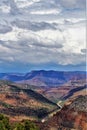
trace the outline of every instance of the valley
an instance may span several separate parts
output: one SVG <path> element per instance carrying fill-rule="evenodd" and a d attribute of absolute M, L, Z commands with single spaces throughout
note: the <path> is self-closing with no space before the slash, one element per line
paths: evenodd
<path fill-rule="evenodd" d="M 30 118 L 35 120 L 36 119 L 41 118 L 46 115 L 49 111 L 51 111 L 59 106 L 56 105 L 56 103 L 54 103 L 46 98 L 42 95 L 30 89 L 22 89 L 21 87 L 21 89 L 16 85 L 10 84 L 6 84 L 6 81 L 3 86 L 3 82 L 0 86 L 0 113 L 4 113 L 6 115 L 10 116 L 10 117 L 15 119 L 15 118 L 19 117 L 19 120 L 21 116 L 22 118 L 22 119 L 26 117 L 26 118 Z"/>
<path fill-rule="evenodd" d="M 10 122 L 21 122 L 25 120 L 29 120 L 34 122 L 40 129 L 41 130 L 56 130 L 58 129 L 67 130 L 68 128 L 71 130 L 70 126 L 75 127 L 73 125 L 69 126 L 69 122 L 73 120 L 73 118 L 74 118 L 74 121 L 79 120 L 79 115 L 77 114 L 77 116 L 78 117 L 72 117 L 72 113 L 71 115 L 66 115 L 66 108 L 68 112 L 70 105 L 71 104 L 76 100 L 78 99 L 78 102 L 75 104 L 78 106 L 80 98 L 85 97 L 81 100 L 84 101 L 83 99 L 87 96 L 86 90 L 87 91 L 86 85 L 87 85 L 85 74 L 84 72 L 77 72 L 75 76 L 75 71 L 71 76 L 71 72 L 67 73 L 69 76 L 66 76 L 66 73 L 59 72 L 59 73 L 58 78 L 54 71 L 46 74 L 46 71 L 41 71 L 37 72 L 32 72 L 36 75 L 32 75 L 32 77 L 30 73 L 31 80 L 33 77 L 33 79 L 37 78 L 37 83 L 36 81 L 34 86 L 34 84 L 30 84 L 27 82 L 29 75 L 25 76 L 28 77 L 24 82 L 14 81 L 13 80 L 12 76 L 14 77 L 14 73 L 13 76 L 12 74 L 7 76 L 7 74 L 4 74 L 4 78 L 2 75 L 0 82 L 0 113 L 4 114 L 5 116 L 9 117 Z M 80 106 L 82 110 L 81 113 L 82 113 L 81 118 L 82 120 L 86 119 L 85 113 L 86 115 L 86 109 L 84 113 L 84 109 Z M 44 78 L 44 86 L 41 84 L 38 86 L 39 79 L 41 83 Z M 70 117 L 70 120 L 67 117 L 67 122 L 65 123 L 65 116 L 68 116 Z M 53 82 L 52 86 L 49 86 L 47 83 L 46 85 L 48 79 L 50 84 Z M 49 81 L 50 75 L 50 73 L 52 74 L 53 73 L 53 78 L 51 74 L 51 77 L 53 80 L 53 81 L 50 79 Z M 77 109 L 75 105 L 74 105 L 76 113 L 78 113 L 79 113 L 80 110 L 77 112 Z M 73 108 L 71 109 L 70 107 L 71 111 L 70 109 L 68 114 L 72 112 L 73 114 Z M 63 82 L 60 83 L 60 79 L 62 81 L 62 77 L 63 78 Z M 65 76 L 65 80 L 63 77 L 63 76 Z M 58 79 L 57 82 L 56 82 L 57 77 Z M 41 79 L 39 78 L 41 75 Z M 59 80 L 59 83 L 57 84 L 56 84 L 58 82 Z M 18 77 L 18 75 L 15 75 L 16 76 Z M 56 86 L 55 85 L 53 86 L 54 83 Z M 84 130 L 86 130 L 85 127 Z M 56 72 L 57 73 L 58 75 L 58 72 Z M 20 77 L 21 73 L 19 76 Z M 64 116 L 64 117 L 60 117 L 63 116 Z M 10 78 L 11 76 L 11 80 Z"/>

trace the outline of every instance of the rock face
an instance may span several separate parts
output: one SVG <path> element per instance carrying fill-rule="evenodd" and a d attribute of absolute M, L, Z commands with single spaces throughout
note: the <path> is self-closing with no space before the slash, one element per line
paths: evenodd
<path fill-rule="evenodd" d="M 42 124 L 41 126 L 41 130 L 87 130 L 87 96 L 79 96 L 79 97 L 73 100 L 72 103 L 68 104 L 67 102 L 68 105 L 65 105 L 60 112 L 59 112 L 51 118 L 48 122 L 44 123 L 44 127 Z"/>
<path fill-rule="evenodd" d="M 85 96 L 80 96 L 73 101 L 70 105 L 70 107 L 69 105 L 70 109 L 75 109 L 73 110 L 80 111 L 87 112 L 87 95 Z"/>

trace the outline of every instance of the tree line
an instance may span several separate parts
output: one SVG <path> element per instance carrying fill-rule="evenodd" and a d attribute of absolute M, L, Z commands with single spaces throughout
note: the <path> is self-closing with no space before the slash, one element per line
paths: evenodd
<path fill-rule="evenodd" d="M 32 121 L 26 120 L 24 122 L 20 122 L 12 124 L 9 122 L 9 118 L 8 117 L 3 115 L 4 114 L 0 114 L 0 130 L 39 130 L 39 129 Z"/>

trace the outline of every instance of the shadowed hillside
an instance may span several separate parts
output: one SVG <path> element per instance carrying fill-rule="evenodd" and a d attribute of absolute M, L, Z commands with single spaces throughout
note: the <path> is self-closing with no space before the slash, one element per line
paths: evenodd
<path fill-rule="evenodd" d="M 15 84 L 15 86 L 13 83 L 9 83 L 6 81 L 5 80 L 3 84 L 3 81 L 1 81 L 0 88 L 0 113 L 3 113 L 12 117 L 14 117 L 18 116 L 22 118 L 25 117 L 38 118 L 36 119 L 41 118 L 46 115 L 49 111 L 51 111 L 59 106 L 57 106 L 57 105 L 46 98 L 40 94 L 30 89 L 23 89 L 19 87 Z"/>

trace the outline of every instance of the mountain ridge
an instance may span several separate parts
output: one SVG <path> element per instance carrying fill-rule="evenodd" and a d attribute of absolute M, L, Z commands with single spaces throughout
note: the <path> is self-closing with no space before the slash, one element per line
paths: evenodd
<path fill-rule="evenodd" d="M 14 81 L 12 82 L 24 83 L 37 86 L 58 86 L 67 82 L 71 80 L 73 81 L 82 79 L 86 79 L 86 72 L 84 71 L 62 71 L 48 70 L 49 71 L 43 70 L 33 70 L 33 71 L 26 73 L 0 73 L 0 79 Z"/>

